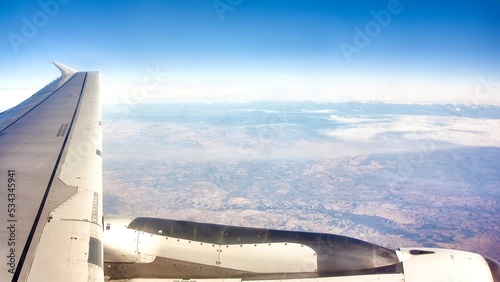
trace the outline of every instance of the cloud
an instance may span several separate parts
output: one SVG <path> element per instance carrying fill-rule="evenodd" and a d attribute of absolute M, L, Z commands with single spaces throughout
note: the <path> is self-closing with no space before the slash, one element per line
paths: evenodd
<path fill-rule="evenodd" d="M 407 140 L 415 141 L 430 140 L 437 142 L 445 142 L 458 145 L 475 146 L 491 146 L 500 147 L 500 120 L 496 119 L 479 119 L 455 117 L 415 116 L 385 116 L 382 118 L 346 118 L 335 116 L 330 116 L 331 120 L 338 121 L 339 127 L 332 130 L 322 130 L 320 133 L 330 137 L 349 142 L 370 143 L 391 141 L 403 142 Z"/>

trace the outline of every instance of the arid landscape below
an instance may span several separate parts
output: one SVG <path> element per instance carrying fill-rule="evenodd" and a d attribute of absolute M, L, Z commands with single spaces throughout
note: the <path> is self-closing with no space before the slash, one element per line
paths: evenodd
<path fill-rule="evenodd" d="M 151 104 L 137 105 L 126 115 L 104 110 L 104 210 L 106 214 L 156 217 L 258 227 L 337 233 L 357 238 L 391 248 L 420 246 L 450 248 L 476 252 L 499 260 L 500 166 L 500 111 L 494 107 L 472 107 L 445 105 L 395 105 L 352 103 L 335 104 L 291 102 L 287 103 L 265 102 L 249 104 Z"/>

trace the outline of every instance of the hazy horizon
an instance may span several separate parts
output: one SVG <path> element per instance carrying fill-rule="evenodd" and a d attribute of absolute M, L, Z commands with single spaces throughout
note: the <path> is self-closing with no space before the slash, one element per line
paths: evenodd
<path fill-rule="evenodd" d="M 439 103 L 500 105 L 500 68 L 500 2 L 491 0 L 471 1 L 409 1 L 405 0 L 351 1 L 225 1 L 76 1 L 43 0 L 39 1 L 1 1 L 0 6 L 0 60 L 0 107 L 4 108 L 26 98 L 44 85 L 57 77 L 59 71 L 49 63 L 55 60 L 78 70 L 96 70 L 101 72 L 104 103 L 111 103 L 132 97 L 135 102 L 193 101 L 206 102 L 272 100 L 357 101 L 381 101 L 395 103 Z"/>

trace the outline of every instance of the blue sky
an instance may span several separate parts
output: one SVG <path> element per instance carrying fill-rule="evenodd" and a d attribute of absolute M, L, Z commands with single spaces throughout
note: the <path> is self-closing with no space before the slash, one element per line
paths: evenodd
<path fill-rule="evenodd" d="M 0 3 L 0 108 L 4 108 L 25 98 L 59 75 L 50 62 L 56 60 L 79 70 L 100 70 L 104 101 L 108 104 L 123 101 L 136 102 L 195 101 L 202 102 L 268 100 L 377 101 L 412 103 L 419 102 L 500 104 L 500 0 L 448 1 L 385 0 L 381 1 L 290 1 L 253 0 L 105 1 L 55 0 L 25 1 L 20 0 Z M 150 78 L 152 70 L 163 75 L 146 92 L 136 95 L 144 80 Z"/>

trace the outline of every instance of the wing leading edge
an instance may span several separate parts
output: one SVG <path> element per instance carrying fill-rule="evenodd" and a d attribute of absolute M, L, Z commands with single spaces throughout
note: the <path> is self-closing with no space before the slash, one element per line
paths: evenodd
<path fill-rule="evenodd" d="M 103 281 L 104 277 L 102 267 L 102 158 L 101 108 L 99 92 L 99 72 L 78 72 L 59 63 L 54 63 L 61 72 L 61 77 L 57 79 L 14 108 L 0 114 L 0 183 L 4 188 L 0 190 L 1 221 L 6 226 L 0 229 L 0 239 L 3 249 L 0 277 L 0 281 Z"/>

